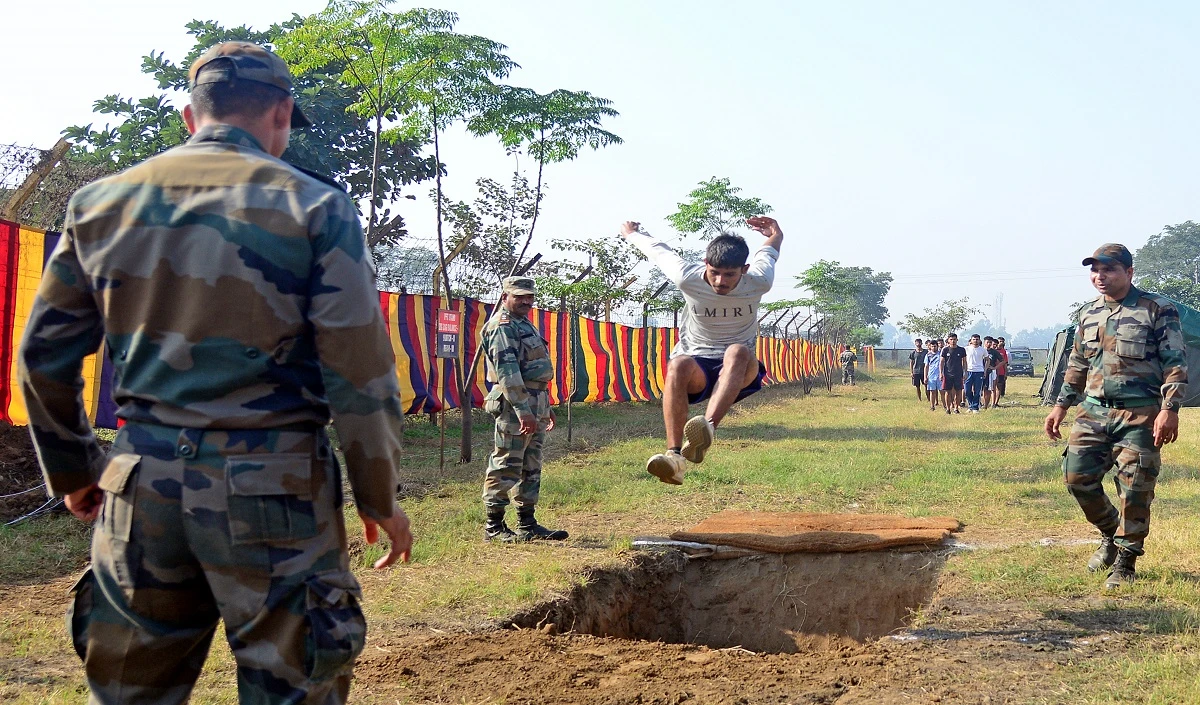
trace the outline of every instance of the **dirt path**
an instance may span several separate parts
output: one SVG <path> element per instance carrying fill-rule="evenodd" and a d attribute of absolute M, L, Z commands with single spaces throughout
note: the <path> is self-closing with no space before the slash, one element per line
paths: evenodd
<path fill-rule="evenodd" d="M 357 668 L 355 694 L 366 702 L 569 703 L 576 705 L 630 703 L 931 703 L 999 703 L 1072 702 L 1072 692 L 1063 686 L 1063 672 L 1084 661 L 1116 655 L 1129 645 L 1130 637 L 1101 626 L 1072 623 L 1068 604 L 1058 620 L 1019 604 L 978 605 L 953 600 L 935 603 L 930 624 L 921 629 L 859 645 L 831 640 L 826 649 L 806 653 L 769 655 L 744 651 L 574 635 L 555 635 L 539 630 L 505 630 L 466 635 L 440 635 L 427 631 L 381 637 L 369 644 Z"/>

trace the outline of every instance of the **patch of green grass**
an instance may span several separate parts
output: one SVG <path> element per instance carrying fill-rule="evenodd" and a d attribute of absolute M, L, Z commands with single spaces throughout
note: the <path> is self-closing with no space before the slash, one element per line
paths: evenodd
<path fill-rule="evenodd" d="M 23 584 L 40 582 L 81 570 L 86 563 L 90 545 L 91 533 L 90 527 L 66 514 L 52 514 L 45 517 L 29 520 L 10 527 L 0 525 L 0 584 Z"/>
<path fill-rule="evenodd" d="M 412 564 L 379 573 L 369 568 L 384 548 L 363 546 L 357 515 L 347 509 L 355 569 L 364 584 L 364 605 L 373 627 L 386 630 L 417 622 L 475 625 L 496 619 L 579 584 L 588 568 L 619 562 L 636 535 L 663 535 L 725 509 L 899 513 L 912 516 L 951 515 L 965 523 L 964 539 L 982 547 L 950 556 L 942 593 L 977 601 L 1015 601 L 1084 630 L 1111 630 L 1142 640 L 1145 648 L 1125 659 L 1098 657 L 1063 676 L 1063 686 L 1087 702 L 1116 702 L 1131 681 L 1141 702 L 1200 702 L 1196 682 L 1200 595 L 1200 477 L 1200 411 L 1183 411 L 1181 441 L 1165 450 L 1147 556 L 1139 562 L 1140 582 L 1116 598 L 1102 596 L 1103 577 L 1082 569 L 1094 546 L 1068 543 L 1036 544 L 1040 538 L 1085 539 L 1095 535 L 1062 485 L 1059 457 L 1063 445 L 1049 442 L 1040 429 L 1046 410 L 1030 399 L 1036 380 L 1011 379 L 1009 406 L 975 415 L 934 413 L 913 398 L 903 374 L 883 370 L 876 382 L 804 395 L 795 387 L 773 387 L 739 405 L 720 427 L 714 448 L 702 466 L 690 465 L 683 487 L 666 486 L 644 472 L 646 458 L 663 448 L 661 412 L 656 403 L 575 406 L 573 440 L 566 442 L 565 413 L 547 443 L 539 517 L 547 525 L 569 529 L 573 540 L 564 545 L 493 546 L 482 542 L 482 478 L 491 431 L 484 418 L 474 417 L 475 459 L 469 465 L 437 467 L 437 426 L 420 419 L 409 425 L 402 481 L 418 488 L 404 498 L 416 538 Z M 0 534 L 0 582 L 38 581 L 70 571 L 86 554 L 86 532 L 64 517 L 37 521 Z M 214 653 L 195 702 L 231 702 L 232 667 L 227 655 Z M 3 648 L 31 656 L 47 653 L 55 641 L 35 639 L 36 625 L 13 625 L 15 637 Z M 457 457 L 457 418 L 447 417 L 448 458 Z M 59 684 L 36 691 L 52 702 L 79 702 L 50 692 Z"/>

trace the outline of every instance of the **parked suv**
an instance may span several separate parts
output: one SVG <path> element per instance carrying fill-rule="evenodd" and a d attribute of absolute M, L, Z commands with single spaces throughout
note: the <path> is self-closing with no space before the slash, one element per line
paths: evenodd
<path fill-rule="evenodd" d="M 1015 346 L 1007 348 L 1009 358 L 1007 372 L 1008 376 L 1025 375 L 1030 377 L 1034 377 L 1034 366 L 1031 353 L 1029 348 L 1024 346 Z"/>

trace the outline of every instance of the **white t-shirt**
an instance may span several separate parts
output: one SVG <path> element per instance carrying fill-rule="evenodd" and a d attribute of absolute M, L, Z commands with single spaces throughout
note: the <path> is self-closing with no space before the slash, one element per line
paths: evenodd
<path fill-rule="evenodd" d="M 983 346 L 979 346 L 975 347 L 968 345 L 966 349 L 967 372 L 983 372 L 985 369 L 985 361 L 988 357 L 988 350 Z"/>
<path fill-rule="evenodd" d="M 769 291 L 773 283 L 774 269 L 779 253 L 774 247 L 762 246 L 750 257 L 749 268 L 729 294 L 717 294 L 704 279 L 705 267 L 703 262 L 684 262 L 671 248 L 646 233 L 634 232 L 626 238 L 634 245 L 679 288 L 686 302 L 680 322 L 679 340 L 670 356 L 688 355 L 692 357 L 723 358 L 727 348 L 734 344 L 744 344 L 753 352 L 758 332 L 758 315 L 762 296 Z"/>

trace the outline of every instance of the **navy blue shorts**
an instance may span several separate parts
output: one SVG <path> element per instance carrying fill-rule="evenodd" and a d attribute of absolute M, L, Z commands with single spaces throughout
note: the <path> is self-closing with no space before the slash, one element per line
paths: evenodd
<path fill-rule="evenodd" d="M 723 358 L 715 358 L 693 357 L 692 359 L 699 365 L 705 376 L 705 387 L 700 393 L 688 395 L 689 404 L 694 404 L 704 401 L 711 397 L 717 383 L 719 375 L 723 367 Z M 764 377 L 766 373 L 765 366 L 758 361 L 758 374 L 754 380 L 740 391 L 735 401 L 739 401 L 761 390 Z"/>

